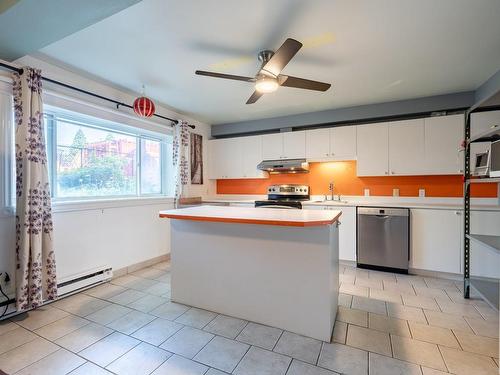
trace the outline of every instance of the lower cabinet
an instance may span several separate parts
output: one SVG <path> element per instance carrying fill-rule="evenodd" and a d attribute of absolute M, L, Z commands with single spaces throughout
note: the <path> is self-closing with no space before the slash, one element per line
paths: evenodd
<path fill-rule="evenodd" d="M 411 240 L 410 253 L 410 268 L 433 271 L 452 273 L 458 274 L 462 272 L 462 217 L 462 211 L 452 210 L 426 209 L 411 209 L 410 226 L 411 224 L 410 236 Z"/>
<path fill-rule="evenodd" d="M 439 209 L 410 209 L 410 258 L 409 265 L 411 269 L 459 274 L 463 273 L 463 232 L 462 228 L 463 214 L 461 210 Z M 339 235 L 339 260 L 356 262 L 356 207 L 305 205 L 303 209 L 324 210 L 341 210 L 342 214 L 340 218 Z M 471 274 L 486 277 L 500 277 L 500 266 L 497 255 L 490 250 L 471 242 Z M 477 234 L 500 235 L 500 211 L 471 211 L 471 232 Z M 242 207 L 254 207 L 254 202 L 232 202 L 229 206 Z"/>
<path fill-rule="evenodd" d="M 356 207 L 320 206 L 305 206 L 304 209 L 314 209 L 337 210 L 341 210 L 342 214 L 340 218 L 339 235 L 339 260 L 356 261 Z"/>
<path fill-rule="evenodd" d="M 339 259 L 342 260 L 352 261 L 356 261 L 356 207 L 342 207 L 342 215 L 340 219 L 341 224 L 339 228 Z M 335 209 L 335 206 L 330 208 Z"/>

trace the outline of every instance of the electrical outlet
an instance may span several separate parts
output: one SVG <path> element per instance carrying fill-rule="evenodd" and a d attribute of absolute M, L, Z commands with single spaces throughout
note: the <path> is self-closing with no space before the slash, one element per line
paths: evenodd
<path fill-rule="evenodd" d="M 393 196 L 395 197 L 399 197 L 399 192 L 400 194 L 399 188 L 394 188 L 393 191 Z"/>
<path fill-rule="evenodd" d="M 420 190 L 419 188 L 419 197 L 425 197 L 425 189 L 421 188 Z"/>
<path fill-rule="evenodd" d="M 364 189 L 364 196 L 370 196 L 370 190 L 368 189 Z"/>

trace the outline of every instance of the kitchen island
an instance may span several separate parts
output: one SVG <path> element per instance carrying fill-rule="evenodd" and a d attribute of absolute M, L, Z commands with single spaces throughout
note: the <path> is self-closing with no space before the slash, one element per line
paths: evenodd
<path fill-rule="evenodd" d="M 171 219 L 171 299 L 176 302 L 193 306 L 279 328 L 329 342 L 331 338 L 338 302 L 338 227 L 341 210 L 288 210 L 268 208 L 201 206 L 160 212 L 160 217 Z"/>

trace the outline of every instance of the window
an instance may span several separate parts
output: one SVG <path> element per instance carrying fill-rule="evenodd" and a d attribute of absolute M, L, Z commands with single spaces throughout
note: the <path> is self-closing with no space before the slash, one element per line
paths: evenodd
<path fill-rule="evenodd" d="M 55 199 L 63 200 L 120 197 L 169 195 L 170 191 L 167 186 L 169 168 L 167 168 L 167 153 L 171 148 L 172 136 L 152 132 L 72 113 L 45 110 L 45 117 L 50 175 L 52 183 L 52 193 Z"/>
<path fill-rule="evenodd" d="M 14 142 L 14 121 L 12 107 L 13 107 L 11 91 L 11 87 L 0 82 L 0 216 L 4 213 L 11 212 L 15 205 L 15 173 Z"/>

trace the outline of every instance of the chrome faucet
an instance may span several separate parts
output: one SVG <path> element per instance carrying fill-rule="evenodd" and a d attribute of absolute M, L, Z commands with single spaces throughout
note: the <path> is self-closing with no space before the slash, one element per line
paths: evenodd
<path fill-rule="evenodd" d="M 329 187 L 328 188 L 330 192 L 331 196 L 331 201 L 333 201 L 338 200 L 340 203 L 341 199 L 341 195 L 339 194 L 337 195 L 337 199 L 335 199 L 334 190 L 334 183 L 333 181 L 329 183 Z"/>
<path fill-rule="evenodd" d="M 329 188 L 328 188 L 330 192 L 331 196 L 331 200 L 333 201 L 334 199 L 334 185 L 333 181 L 329 183 Z"/>

